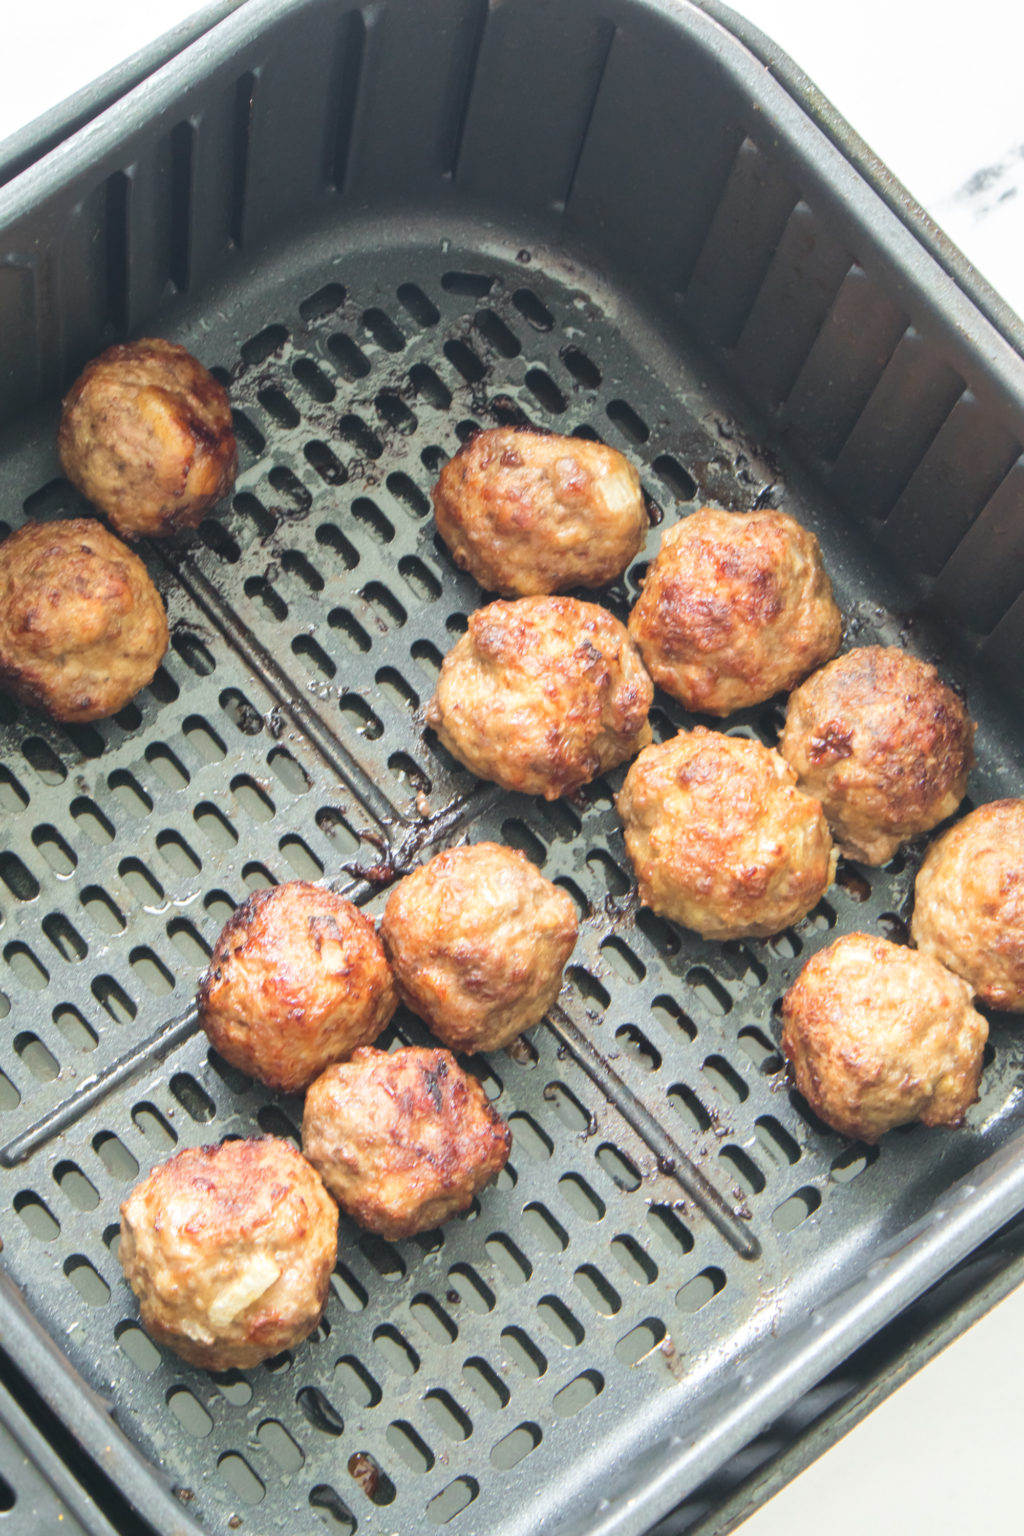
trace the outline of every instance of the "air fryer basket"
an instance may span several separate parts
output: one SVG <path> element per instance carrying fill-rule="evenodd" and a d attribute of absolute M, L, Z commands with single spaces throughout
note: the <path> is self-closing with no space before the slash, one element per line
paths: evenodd
<path fill-rule="evenodd" d="M 819 533 L 852 642 L 898 641 L 936 660 L 967 689 L 980 725 L 973 802 L 1022 791 L 1016 641 L 1022 621 L 1021 360 L 843 155 L 721 22 L 678 0 L 380 0 L 371 6 L 255 0 L 0 193 L 4 518 L 76 515 L 86 508 L 60 476 L 53 443 L 59 394 L 86 358 L 122 334 L 168 333 L 222 371 L 236 408 L 243 467 L 231 503 L 192 540 L 143 550 L 168 604 L 173 644 L 151 687 L 110 722 L 62 728 L 0 697 L 2 843 L 0 1177 L 4 1206 L 0 1338 L 87 1449 L 160 1531 L 340 1532 L 639 1533 L 1024 1203 L 1018 1128 L 1020 1050 L 1013 1024 L 995 1021 L 981 1100 L 955 1135 L 908 1129 L 867 1150 L 824 1129 L 789 1089 L 777 1048 L 776 1001 L 811 951 L 852 928 L 902 936 L 919 848 L 877 871 L 850 867 L 798 928 L 761 943 L 710 945 L 639 908 L 612 802 L 621 772 L 551 806 L 483 786 L 444 753 L 421 720 L 439 663 L 481 596 L 434 537 L 428 491 L 443 461 L 476 426 L 516 420 L 607 439 L 639 465 L 658 519 L 701 505 L 783 505 Z M 394 879 L 434 849 L 466 836 L 519 845 L 578 902 L 582 932 L 558 1009 L 520 1048 L 471 1063 L 515 1131 L 510 1167 L 463 1220 L 396 1246 L 343 1226 L 333 1297 L 313 1341 L 244 1375 L 195 1372 L 147 1340 L 116 1260 L 118 1205 L 137 1178 L 177 1147 L 257 1131 L 294 1136 L 301 1105 L 261 1090 L 210 1053 L 189 1012 L 197 975 L 224 919 L 249 889 L 294 876 L 329 879 L 377 914 Z M 730 719 L 726 728 L 774 742 L 783 712 L 777 702 Z M 601 599 L 624 616 L 643 563 Z M 661 738 L 688 718 L 660 696 L 652 720 Z M 400 1013 L 388 1038 L 423 1039 L 417 1020 Z"/>

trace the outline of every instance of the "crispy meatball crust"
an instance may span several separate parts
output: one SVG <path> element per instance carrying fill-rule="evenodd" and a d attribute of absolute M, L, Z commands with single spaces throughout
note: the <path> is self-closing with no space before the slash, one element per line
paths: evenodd
<path fill-rule="evenodd" d="M 539 1022 L 558 996 L 564 966 L 576 942 L 578 928 L 574 904 L 568 894 L 544 878 L 521 852 L 492 842 L 444 851 L 400 882 L 391 893 L 381 923 L 381 935 L 403 1002 L 425 1020 L 432 1032 L 454 1051 L 496 1051 Z"/>
<path fill-rule="evenodd" d="M 350 902 L 331 891 L 301 880 L 254 892 L 232 915 L 221 933 L 199 987 L 199 1019 L 212 1044 L 228 1062 L 271 1087 L 287 1092 L 299 1092 L 329 1064 L 348 1058 L 357 1046 L 371 1044 L 388 1024 L 398 1001 L 385 953 L 371 921 Z"/>
<path fill-rule="evenodd" d="M 704 507 L 666 530 L 628 624 L 653 680 L 692 711 L 723 716 L 787 690 L 837 652 L 843 624 L 815 536 L 786 514 L 770 510 L 740 514 Z"/>
<path fill-rule="evenodd" d="M 66 475 L 107 516 L 115 529 L 125 537 L 162 536 L 197 526 L 206 511 L 232 488 L 237 470 L 237 452 L 228 394 L 200 362 L 181 346 L 161 339 L 151 338 L 109 348 L 86 366 L 64 401 L 57 445 Z"/>
<path fill-rule="evenodd" d="M 612 581 L 624 571 L 640 549 L 649 525 L 639 475 L 622 454 L 604 444 L 507 427 L 478 432 L 446 464 L 432 493 L 437 527 L 458 566 L 471 574 L 484 589 L 509 597 L 553 593 L 577 586 L 594 587 Z"/>
<path fill-rule="evenodd" d="M 963 797 L 973 760 L 974 725 L 958 695 L 942 682 L 935 668 L 898 648 L 873 646 L 855 649 L 833 661 L 801 685 L 790 698 L 780 751 L 796 772 L 802 788 L 822 801 L 835 839 L 843 855 L 873 866 L 886 863 L 903 841 L 929 830 L 954 812 Z"/>
<path fill-rule="evenodd" d="M 327 1301 L 330 1275 L 336 1262 L 338 1213 L 318 1174 L 290 1143 L 276 1138 L 257 1138 L 183 1150 L 148 1175 L 122 1204 L 119 1256 L 127 1279 L 139 1301 L 142 1323 L 151 1336 L 194 1365 L 210 1370 L 246 1369 L 304 1340 L 317 1326 Z"/>
<path fill-rule="evenodd" d="M 511 602 L 497 601 L 471 614 L 467 632 L 446 656 L 426 717 L 445 747 L 471 771 L 508 789 L 555 799 L 629 758 L 652 739 L 647 717 L 654 690 L 624 626 L 602 607 L 566 597 L 534 596 Z"/>
<path fill-rule="evenodd" d="M 970 988 L 931 957 L 861 932 L 845 936 L 811 958 L 783 999 L 782 1050 L 792 1064 L 798 1088 L 816 1114 L 840 1133 L 873 1144 L 889 1129 L 918 1119 L 928 1126 L 959 1126 L 968 1107 L 977 1100 L 988 1023 L 973 1008 Z"/>
<path fill-rule="evenodd" d="M 800 919 L 815 906 L 833 878 L 836 860 L 826 822 L 818 803 L 796 787 L 794 775 L 778 754 L 756 741 L 724 735 L 698 727 L 642 752 L 627 774 L 616 804 L 623 821 L 626 847 L 638 881 L 640 900 L 647 906 L 710 939 L 770 936 Z"/>
<path fill-rule="evenodd" d="M 479 1081 L 465 1073 L 448 1050 L 408 1047 L 389 1052 L 360 1047 L 347 1063 L 329 1068 L 311 1086 L 306 1098 L 302 1132 L 303 1149 L 344 1211 L 362 1226 L 389 1239 L 400 1239 L 432 1228 L 471 1204 L 474 1194 L 504 1167 L 510 1150 L 510 1130 L 490 1104 Z"/>
<path fill-rule="evenodd" d="M 916 946 L 965 979 L 983 1002 L 996 1009 L 1024 1012 L 1024 800 L 1006 799 L 980 806 L 934 842 L 917 875 L 911 935 Z"/>
<path fill-rule="evenodd" d="M 26 523 L 0 544 L 0 685 L 24 702 L 62 721 L 85 722 L 113 715 L 152 679 L 168 646 L 168 629 L 165 608 L 141 560 L 94 519 L 83 518 L 45 523 Z"/>

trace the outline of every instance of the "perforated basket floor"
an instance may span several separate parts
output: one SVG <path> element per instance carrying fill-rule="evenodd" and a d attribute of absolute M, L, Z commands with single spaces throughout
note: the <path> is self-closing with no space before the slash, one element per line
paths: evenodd
<path fill-rule="evenodd" d="M 554 806 L 497 793 L 448 759 L 421 721 L 441 659 L 483 598 L 435 539 L 428 494 L 442 462 L 476 426 L 519 420 L 607 439 L 639 465 L 656 517 L 671 521 L 698 505 L 782 505 L 818 532 L 853 642 L 900 641 L 936 660 L 967 689 L 980 725 L 972 801 L 1021 792 L 1021 724 L 989 689 L 997 670 L 1018 690 L 1024 594 L 1022 359 L 982 319 L 835 143 L 722 24 L 680 0 L 374 0 L 253 0 L 71 142 L 0 191 L 0 515 L 9 525 L 86 510 L 60 478 L 54 446 L 59 395 L 88 357 L 122 334 L 171 334 L 223 373 L 236 407 L 243 466 L 234 495 L 193 541 L 142 550 L 168 602 L 173 644 L 151 687 L 111 722 L 63 729 L 0 697 L 0 1043 L 0 1343 L 160 1536 L 451 1530 L 464 1536 L 637 1536 L 1021 1205 L 1019 1025 L 994 1022 L 980 1101 L 955 1135 L 907 1129 L 869 1153 L 816 1124 L 789 1089 L 778 1053 L 777 1000 L 811 951 L 853 928 L 902 936 L 919 848 L 875 872 L 849 867 L 800 927 L 764 943 L 709 945 L 638 908 L 614 808 L 617 774 Z M 190 1013 L 197 978 L 223 921 L 248 890 L 295 876 L 330 880 L 376 914 L 402 871 L 463 836 L 519 845 L 576 900 L 582 929 L 557 1010 L 516 1050 L 470 1062 L 514 1130 L 510 1167 L 462 1221 L 395 1247 L 342 1225 L 339 1267 L 323 1324 L 311 1342 L 245 1376 L 196 1373 L 148 1341 L 116 1259 L 119 1204 L 134 1183 L 176 1147 L 261 1131 L 294 1136 L 302 1106 L 259 1089 L 211 1055 Z M 778 701 L 726 724 L 774 743 L 782 716 Z M 636 593 L 642 561 L 600 599 L 623 616 Z M 656 736 L 690 722 L 659 697 Z M 921 597 L 945 606 L 942 629 L 918 622 Z M 399 1014 L 388 1039 L 423 1039 L 418 1022 Z"/>
<path fill-rule="evenodd" d="M 822 1274 L 915 1218 L 935 1195 L 1010 1134 L 1020 1053 L 1012 1028 L 997 1024 L 981 1102 L 955 1136 L 909 1129 L 869 1152 L 821 1128 L 788 1088 L 777 1050 L 776 1000 L 811 950 L 853 927 L 900 935 L 916 853 L 875 872 L 849 868 L 800 927 L 763 943 L 709 945 L 638 908 L 612 800 L 621 775 L 602 780 L 551 806 L 482 786 L 449 759 L 420 721 L 441 658 L 481 595 L 453 566 L 434 535 L 427 494 L 441 462 L 475 426 L 516 419 L 603 438 L 628 452 L 667 519 L 707 498 L 738 507 L 779 501 L 817 528 L 857 639 L 891 638 L 895 622 L 876 596 L 889 591 L 744 434 L 715 390 L 652 370 L 638 325 L 628 338 L 603 307 L 597 279 L 575 288 L 541 258 L 407 248 L 346 261 L 343 285 L 313 246 L 304 272 L 261 296 L 238 357 L 217 327 L 180 334 L 228 372 L 245 459 L 233 502 L 191 548 L 149 552 L 169 605 L 173 646 L 153 685 L 110 723 L 62 729 L 3 700 L 1 790 L 17 845 L 4 854 L 3 1003 L 11 1043 L 0 1084 L 4 1262 L 72 1360 L 209 1531 L 308 1531 L 314 1513 L 334 1531 L 494 1530 L 514 1507 L 522 1530 L 541 1529 L 547 1481 L 586 1473 L 628 1424 L 681 1399 L 693 1403 L 821 1292 Z M 514 1129 L 511 1164 L 464 1220 L 395 1247 L 342 1223 L 340 1259 L 325 1320 L 312 1342 L 245 1375 L 196 1373 L 146 1339 L 116 1260 L 118 1205 L 136 1179 L 175 1148 L 241 1132 L 294 1135 L 301 1107 L 254 1086 L 214 1056 L 187 1016 L 198 973 L 224 919 L 249 888 L 296 876 L 332 879 L 378 912 L 389 882 L 433 849 L 463 835 L 520 846 L 576 900 L 582 927 L 557 1015 L 512 1051 L 470 1063 Z M 973 794 L 984 799 L 1017 787 L 983 731 Z M 25 512 L 51 517 L 85 510 L 58 479 L 25 498 Z M 729 720 L 728 730 L 775 741 L 782 711 L 777 703 Z M 653 717 L 660 738 L 687 720 L 661 697 Z M 643 566 L 603 597 L 622 616 Z M 418 1021 L 400 1014 L 389 1038 L 423 1039 Z M 18 452 L 50 459 L 44 435 Z"/>

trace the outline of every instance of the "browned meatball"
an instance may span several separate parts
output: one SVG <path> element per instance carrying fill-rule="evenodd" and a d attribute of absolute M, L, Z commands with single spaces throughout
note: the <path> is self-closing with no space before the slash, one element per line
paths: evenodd
<path fill-rule="evenodd" d="M 974 725 L 958 695 L 942 682 L 935 668 L 897 648 L 859 647 L 836 659 L 801 685 L 790 698 L 780 751 L 796 772 L 802 788 L 822 801 L 840 852 L 871 866 L 886 863 L 903 841 L 928 830 L 953 813 L 963 797 L 973 760 Z"/>
<path fill-rule="evenodd" d="M 465 1073 L 447 1050 L 407 1047 L 389 1053 L 371 1048 L 359 1048 L 348 1063 L 329 1068 L 312 1084 L 306 1098 L 302 1132 L 303 1149 L 344 1211 L 362 1226 L 392 1240 L 430 1229 L 471 1204 L 474 1194 L 505 1166 L 510 1148 L 510 1130 L 488 1101 L 480 1082 Z"/>
<path fill-rule="evenodd" d="M 1024 1012 L 1024 800 L 1006 799 L 981 806 L 940 837 L 928 852 L 916 880 L 912 938 L 920 951 L 931 955 L 967 981 L 982 1001 L 994 1008 Z"/>
<path fill-rule="evenodd" d="M 559 994 L 563 967 L 578 937 L 575 907 L 568 894 L 544 878 L 520 851 L 489 842 L 441 852 L 398 884 L 390 895 L 381 924 L 381 934 L 403 1002 L 427 1022 L 433 1033 L 453 1050 L 473 1052 L 498 1050 L 540 1021 Z"/>
<path fill-rule="evenodd" d="M 872 1143 L 891 1128 L 919 1119 L 928 1126 L 961 1124 L 967 1108 L 976 1101 L 988 1024 L 972 1007 L 970 987 L 930 957 L 876 937 L 854 932 L 812 957 L 783 999 L 782 1050 L 793 1065 L 797 1086 L 815 1113 L 840 1133 Z"/>
<path fill-rule="evenodd" d="M 165 535 L 197 526 L 206 511 L 231 489 L 237 470 L 237 452 L 227 392 L 185 348 L 162 339 L 151 338 L 109 348 L 87 365 L 65 399 L 57 443 L 66 475 L 107 517 L 118 532 L 128 537 Z"/>
<path fill-rule="evenodd" d="M 303 1341 L 317 1326 L 325 1306 L 337 1253 L 338 1211 L 317 1173 L 289 1142 L 273 1138 L 258 1138 L 184 1150 L 153 1170 L 122 1204 L 119 1255 L 126 1277 L 139 1300 L 142 1324 L 157 1342 L 169 1346 L 191 1364 L 210 1370 L 246 1369 Z"/>
<path fill-rule="evenodd" d="M 617 800 L 627 848 L 637 879 L 642 903 L 712 940 L 771 935 L 800 919 L 815 906 L 833 878 L 836 859 L 820 804 L 795 787 L 795 777 L 777 753 L 754 741 L 696 728 L 643 751 L 630 769 Z"/>
<path fill-rule="evenodd" d="M 722 716 L 788 689 L 835 653 L 841 640 L 842 622 L 815 536 L 786 514 L 770 510 L 740 514 L 704 507 L 666 530 L 628 624 L 653 680 L 692 711 Z"/>
<path fill-rule="evenodd" d="M 94 519 L 25 524 L 0 544 L 0 687 L 60 720 L 82 722 L 113 715 L 152 679 L 168 646 L 168 626 L 163 604 L 141 560 Z"/>
<path fill-rule="evenodd" d="M 468 571 L 486 589 L 509 597 L 553 593 L 575 586 L 596 587 L 616 579 L 636 555 L 647 531 L 648 521 L 639 475 L 623 455 L 601 443 L 507 427 L 476 433 L 444 467 L 432 494 L 437 527 L 459 567 Z"/>
<path fill-rule="evenodd" d="M 199 987 L 199 1020 L 214 1046 L 228 1062 L 270 1086 L 286 1092 L 300 1091 L 330 1063 L 346 1059 L 357 1046 L 371 1044 L 388 1024 L 398 1001 L 387 960 L 372 923 L 350 902 L 331 891 L 306 882 L 296 881 L 254 892 L 232 915 L 221 933 Z"/>
<path fill-rule="evenodd" d="M 471 614 L 467 632 L 444 659 L 434 697 L 425 714 L 445 747 L 475 774 L 510 789 L 555 799 L 633 756 L 652 737 L 647 719 L 654 688 L 623 625 L 602 607 L 565 597 L 534 596 L 511 602 L 497 601 Z"/>

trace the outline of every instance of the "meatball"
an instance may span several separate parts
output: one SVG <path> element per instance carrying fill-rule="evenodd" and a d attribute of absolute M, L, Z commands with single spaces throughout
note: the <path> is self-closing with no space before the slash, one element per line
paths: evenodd
<path fill-rule="evenodd" d="M 183 1150 L 148 1175 L 122 1204 L 119 1257 L 127 1279 L 139 1301 L 142 1324 L 157 1342 L 169 1346 L 191 1364 L 210 1370 L 247 1369 L 305 1339 L 317 1325 L 324 1309 L 337 1253 L 338 1211 L 315 1170 L 288 1141 L 267 1137 Z"/>
<path fill-rule="evenodd" d="M 62 721 L 86 722 L 114 714 L 151 681 L 168 647 L 168 627 L 164 606 L 141 560 L 97 521 L 85 518 L 45 523 L 27 523 L 0 544 L 0 685 L 18 698 Z"/>
<path fill-rule="evenodd" d="M 698 727 L 642 752 L 627 774 L 616 804 L 623 822 L 626 847 L 637 878 L 642 903 L 710 939 L 770 936 L 800 919 L 816 905 L 833 878 L 836 858 L 820 804 L 795 786 L 795 776 L 778 754 L 756 741 L 724 735 Z"/>
<path fill-rule="evenodd" d="M 161 536 L 197 526 L 206 511 L 231 489 L 237 470 L 237 453 L 228 394 L 199 361 L 178 344 L 153 338 L 111 347 L 88 364 L 65 398 L 58 437 L 59 454 L 67 477 L 107 516 L 115 529 L 125 537 Z"/>
<path fill-rule="evenodd" d="M 919 1119 L 927 1125 L 960 1125 L 966 1110 L 977 1098 L 988 1024 L 973 1008 L 969 986 L 930 957 L 861 932 L 847 935 L 811 958 L 783 999 L 782 1050 L 793 1065 L 797 1087 L 817 1115 L 840 1133 L 872 1144 L 889 1129 Z"/>
<path fill-rule="evenodd" d="M 471 1204 L 474 1194 L 505 1166 L 510 1148 L 510 1130 L 490 1104 L 479 1081 L 465 1073 L 448 1050 L 408 1047 L 389 1052 L 361 1047 L 346 1064 L 329 1067 L 311 1086 L 306 1098 L 302 1132 L 303 1149 L 344 1211 L 362 1226 L 389 1239 L 400 1239 L 433 1227 Z"/>
<path fill-rule="evenodd" d="M 511 428 L 499 428 L 476 433 L 444 467 L 432 493 L 437 527 L 458 566 L 470 573 L 483 588 L 509 597 L 553 593 L 575 586 L 594 587 L 612 581 L 622 573 L 639 551 L 649 525 L 638 471 L 616 450 L 590 441 Z"/>
<path fill-rule="evenodd" d="M 933 843 L 917 876 L 911 935 L 916 946 L 965 979 L 983 1002 L 996 1009 L 1024 1012 L 1024 799 L 1006 799 L 980 806 Z"/>
<path fill-rule="evenodd" d="M 629 758 L 652 739 L 647 717 L 654 690 L 624 626 L 603 608 L 571 598 L 534 596 L 511 602 L 497 601 L 471 614 L 467 632 L 444 659 L 435 694 L 425 714 L 444 746 L 470 770 L 509 789 L 556 799 Z"/>
<path fill-rule="evenodd" d="M 451 1049 L 468 1052 L 498 1050 L 540 1021 L 559 994 L 563 967 L 578 937 L 575 907 L 568 894 L 544 878 L 521 852 L 491 842 L 443 851 L 399 883 L 390 895 L 381 924 L 381 935 L 403 1002 L 426 1021 L 432 1032 Z"/>
<path fill-rule="evenodd" d="M 974 725 L 958 695 L 942 682 L 935 668 L 895 647 L 859 647 L 836 659 L 801 685 L 790 698 L 780 751 L 794 769 L 802 788 L 820 800 L 841 853 L 872 866 L 886 863 L 903 841 L 930 829 L 954 812 L 965 792 L 973 754 Z"/>
<path fill-rule="evenodd" d="M 692 711 L 722 716 L 788 689 L 838 651 L 843 626 L 815 536 L 786 514 L 770 510 L 740 514 L 704 507 L 667 529 L 629 619 L 629 628 L 653 680 Z"/>
<path fill-rule="evenodd" d="M 329 1064 L 348 1058 L 357 1046 L 371 1044 L 389 1023 L 398 1001 L 384 950 L 370 920 L 345 898 L 308 882 L 296 881 L 254 892 L 233 914 L 220 934 L 199 988 L 199 1020 L 214 1046 L 228 1062 L 271 1087 L 287 1092 L 300 1091 Z"/>

